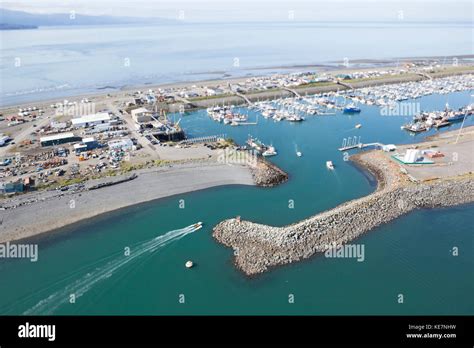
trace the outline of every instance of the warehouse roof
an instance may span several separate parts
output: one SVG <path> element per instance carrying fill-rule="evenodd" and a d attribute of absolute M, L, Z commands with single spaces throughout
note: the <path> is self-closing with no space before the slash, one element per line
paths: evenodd
<path fill-rule="evenodd" d="M 66 133 L 60 133 L 48 136 L 42 137 L 40 139 L 41 142 L 43 142 L 59 140 L 76 137 L 75 136 L 72 132 L 68 132 Z"/>

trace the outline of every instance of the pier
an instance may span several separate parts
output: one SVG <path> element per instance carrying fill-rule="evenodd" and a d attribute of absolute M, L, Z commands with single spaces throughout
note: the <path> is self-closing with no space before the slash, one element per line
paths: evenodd
<path fill-rule="evenodd" d="M 259 123 L 255 122 L 239 122 L 235 124 L 231 124 L 231 126 L 237 126 L 252 125 L 256 125 Z"/>
<path fill-rule="evenodd" d="M 282 89 L 283 89 L 290 92 L 296 96 L 296 97 L 301 98 L 301 96 L 296 90 L 288 88 L 289 87 L 282 87 Z"/>
<path fill-rule="evenodd" d="M 360 142 L 359 143 L 351 145 L 344 146 L 338 149 L 338 150 L 342 152 L 345 151 L 358 148 L 361 149 L 368 147 L 373 147 L 371 146 L 378 147 L 383 147 L 384 145 L 384 144 L 376 142 L 364 144 Z"/>
<path fill-rule="evenodd" d="M 253 102 L 246 96 L 245 95 L 238 92 L 235 92 L 235 95 L 243 99 L 247 102 L 248 105 L 253 105 Z"/>
<path fill-rule="evenodd" d="M 200 143 L 213 142 L 217 142 L 219 138 L 226 139 L 226 134 L 222 134 L 220 135 L 215 135 L 186 139 L 180 142 L 180 144 L 193 144 Z"/>
<path fill-rule="evenodd" d="M 378 184 L 376 191 L 370 195 L 350 201 L 301 221 L 280 227 L 269 226 L 240 219 L 230 219 L 222 221 L 213 228 L 213 236 L 217 241 L 240 252 L 234 254 L 235 265 L 247 275 L 253 276 L 263 273 L 276 266 L 293 263 L 310 257 L 318 252 L 325 252 L 333 246 L 347 243 L 378 226 L 391 221 L 415 209 L 451 206 L 473 202 L 474 185 L 471 176 L 462 178 L 447 176 L 443 180 L 412 183 L 412 178 L 400 172 L 399 165 L 393 162 L 384 154 L 377 152 L 369 152 L 352 156 L 351 160 L 368 170 L 376 176 Z"/>
<path fill-rule="evenodd" d="M 334 82 L 337 84 L 341 85 L 349 89 L 353 90 L 354 88 L 353 86 L 348 83 L 340 81 L 341 80 L 335 80 Z"/>
<path fill-rule="evenodd" d="M 432 80 L 432 78 L 429 74 L 422 72 L 416 72 L 417 75 L 424 77 L 430 80 Z"/>
<path fill-rule="evenodd" d="M 194 104 L 187 99 L 179 96 L 178 95 L 174 95 L 175 100 L 182 102 L 183 104 L 188 106 L 190 108 L 198 108 L 198 106 Z"/>

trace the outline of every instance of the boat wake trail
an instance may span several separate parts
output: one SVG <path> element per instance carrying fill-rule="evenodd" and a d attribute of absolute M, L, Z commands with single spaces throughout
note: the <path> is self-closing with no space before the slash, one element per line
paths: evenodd
<path fill-rule="evenodd" d="M 40 301 L 22 314 L 27 315 L 50 315 L 61 306 L 69 302 L 72 295 L 77 300 L 94 286 L 103 280 L 109 278 L 116 272 L 123 267 L 148 255 L 171 243 L 176 241 L 193 232 L 201 228 L 199 225 L 191 225 L 181 229 L 170 231 L 165 234 L 148 241 L 142 242 L 130 247 L 130 254 L 127 256 L 122 253 L 114 258 L 103 266 L 97 268 L 91 272 L 84 275 L 61 290 L 55 292 L 48 297 Z"/>

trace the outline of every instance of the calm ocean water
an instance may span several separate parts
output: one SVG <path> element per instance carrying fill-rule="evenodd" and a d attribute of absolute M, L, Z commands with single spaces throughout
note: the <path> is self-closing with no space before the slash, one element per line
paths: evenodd
<path fill-rule="evenodd" d="M 242 143 L 249 133 L 276 147 L 280 154 L 271 160 L 290 173 L 290 180 L 286 184 L 270 189 L 241 186 L 227 186 L 175 196 L 113 212 L 39 239 L 39 261 L 35 263 L 14 260 L 0 261 L 0 314 L 21 314 L 40 303 L 38 314 L 327 314 L 474 314 L 474 271 L 473 205 L 442 209 L 416 211 L 371 231 L 354 242 L 365 244 L 365 262 L 358 262 L 354 259 L 331 259 L 318 255 L 308 260 L 276 269 L 256 278 L 247 278 L 232 266 L 232 251 L 214 241 L 211 235 L 212 227 L 221 220 L 238 215 L 245 219 L 272 225 L 289 224 L 352 199 L 366 195 L 374 190 L 373 182 L 349 163 L 344 161 L 337 149 L 345 137 L 360 135 L 363 142 L 405 143 L 422 140 L 426 134 L 415 138 L 400 130 L 400 125 L 408 120 L 404 117 L 382 117 L 376 107 L 363 106 L 361 114 L 353 116 L 341 115 L 309 118 L 299 125 L 260 119 L 258 126 L 228 127 L 211 121 L 203 109 L 183 117 L 181 123 L 193 136 L 225 133 Z M 143 251 L 143 242 L 190 224 L 201 220 L 206 224 L 203 229 L 142 257 L 114 271 L 123 259 L 120 255 L 128 245 L 136 253 Z M 434 95 L 419 99 L 422 110 L 441 109 L 447 101 L 453 108 L 469 103 L 471 91 L 442 96 Z M 84 292 L 74 304 L 68 303 L 71 292 Z M 329 158 L 336 164 L 336 171 L 327 171 L 325 163 Z M 198 265 L 190 271 L 183 266 L 187 260 L 193 260 Z M 452 247 L 459 247 L 459 256 L 451 256 Z M 404 304 L 397 303 L 398 294 L 404 294 Z M 295 147 L 304 153 L 302 158 L 295 156 Z M 185 200 L 185 209 L 178 208 L 180 199 Z M 289 199 L 294 200 L 294 209 L 287 208 Z M 294 303 L 287 302 L 290 294 L 294 296 Z M 358 130 L 354 128 L 358 122 L 364 126 Z"/>
<path fill-rule="evenodd" d="M 85 93 L 97 92 L 99 88 L 194 80 L 267 73 L 288 69 L 262 69 L 272 67 L 341 62 L 347 57 L 350 63 L 353 59 L 372 59 L 423 56 L 436 56 L 472 54 L 472 23 L 412 23 L 403 21 L 392 23 L 332 23 L 288 21 L 275 23 L 230 23 L 196 24 L 184 23 L 156 26 L 67 27 L 46 27 L 34 30 L 1 31 L 0 69 L 2 77 L 0 88 L 0 106 Z"/>

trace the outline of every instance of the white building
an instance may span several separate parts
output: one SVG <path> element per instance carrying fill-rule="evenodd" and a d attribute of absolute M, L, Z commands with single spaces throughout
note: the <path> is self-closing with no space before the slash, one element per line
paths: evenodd
<path fill-rule="evenodd" d="M 132 150 L 134 145 L 131 139 L 129 138 L 124 138 L 119 140 L 115 140 L 108 142 L 108 144 L 109 148 L 114 150 L 114 149 L 126 151 Z"/>
<path fill-rule="evenodd" d="M 136 123 L 140 123 L 149 122 L 152 120 L 152 113 L 145 108 L 138 108 L 131 111 L 132 118 Z"/>
<path fill-rule="evenodd" d="M 224 94 L 224 90 L 223 90 L 219 88 L 215 88 L 209 87 L 205 89 L 208 96 L 214 96 Z"/>
<path fill-rule="evenodd" d="M 90 127 L 96 125 L 108 123 L 112 120 L 108 112 L 100 112 L 102 113 L 98 113 L 84 116 L 76 118 L 73 118 L 71 121 L 73 126 L 77 128 L 84 127 Z"/>
<path fill-rule="evenodd" d="M 393 144 L 389 144 L 387 145 L 383 145 L 382 148 L 383 151 L 388 152 L 394 151 L 396 150 L 396 146 Z"/>
<path fill-rule="evenodd" d="M 405 155 L 404 156 L 403 161 L 406 163 L 414 163 L 420 160 L 421 154 L 422 153 L 418 150 L 414 149 L 408 149 Z"/>

